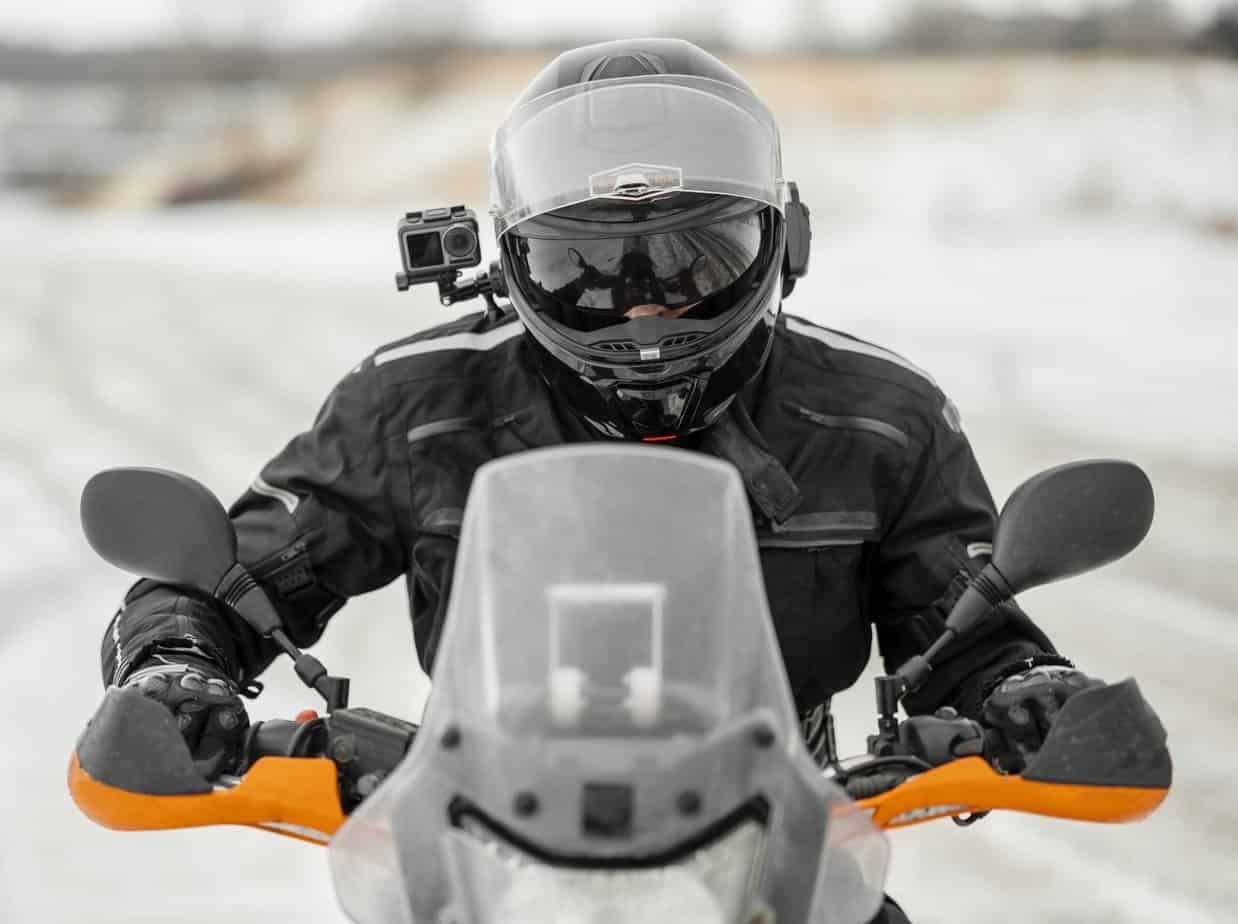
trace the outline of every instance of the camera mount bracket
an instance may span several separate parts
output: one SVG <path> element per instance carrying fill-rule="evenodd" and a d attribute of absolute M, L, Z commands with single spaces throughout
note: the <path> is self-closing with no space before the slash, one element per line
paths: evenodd
<path fill-rule="evenodd" d="M 500 263 L 494 260 L 487 270 L 478 273 L 470 278 L 460 279 L 460 271 L 450 271 L 437 278 L 440 303 L 446 306 L 481 296 L 494 296 L 505 297 L 507 293 Z M 396 276 L 397 289 L 404 292 L 412 283 L 403 272 Z"/>

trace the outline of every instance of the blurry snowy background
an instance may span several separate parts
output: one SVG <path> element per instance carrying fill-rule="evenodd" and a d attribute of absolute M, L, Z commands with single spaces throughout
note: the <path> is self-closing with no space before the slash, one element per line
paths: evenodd
<path fill-rule="evenodd" d="M 142 463 L 185 470 L 230 499 L 312 414 L 331 385 L 374 346 L 450 316 L 426 290 L 396 295 L 393 223 L 403 210 L 463 201 L 484 212 L 488 136 L 513 96 L 558 49 L 628 34 L 681 34 L 713 49 L 751 81 L 783 125 L 786 167 L 814 215 L 814 262 L 787 309 L 897 349 L 928 369 L 956 400 L 999 503 L 1024 476 L 1061 461 L 1098 455 L 1130 457 L 1148 469 L 1158 494 L 1157 524 L 1141 550 L 1108 571 L 1027 595 L 1026 606 L 1080 666 L 1111 681 L 1133 674 L 1170 729 L 1177 781 L 1164 808 L 1143 825 L 1104 827 L 1008 815 L 964 831 L 939 823 L 895 833 L 891 889 L 916 921 L 1231 922 L 1238 902 L 1238 801 L 1231 778 L 1238 759 L 1238 552 L 1233 541 L 1238 502 L 1238 9 L 1213 0 L 890 2 L 801 0 L 586 3 L 480 0 L 328 4 L 75 1 L 0 8 L 0 593 L 0 724 L 7 732 L 0 769 L 0 921 L 339 921 L 321 849 L 241 828 L 126 835 L 92 826 L 70 804 L 62 777 L 75 737 L 100 698 L 96 646 L 128 580 L 91 554 L 77 528 L 77 497 L 87 476 L 105 466 Z M 356 701 L 415 718 L 424 695 L 400 588 L 352 602 L 318 650 L 335 672 L 353 676 Z M 843 751 L 860 751 L 873 708 L 867 677 L 840 704 Z M 311 701 L 281 662 L 253 716 L 285 716 Z"/>

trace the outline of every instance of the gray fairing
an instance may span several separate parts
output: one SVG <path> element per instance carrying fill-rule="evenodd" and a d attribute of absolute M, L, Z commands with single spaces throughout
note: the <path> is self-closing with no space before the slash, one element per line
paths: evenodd
<path fill-rule="evenodd" d="M 466 508 L 456 578 L 424 724 L 405 761 L 352 816 L 331 844 L 330 861 L 340 902 L 355 921 L 486 924 L 469 878 L 458 870 L 462 816 L 484 818 L 487 828 L 547 863 L 591 867 L 649 865 L 717 835 L 743 808 L 756 806 L 765 823 L 763 866 L 738 922 L 767 907 L 781 924 L 805 921 L 860 924 L 878 910 L 885 868 L 886 842 L 841 791 L 823 778 L 804 747 L 766 602 L 751 519 L 740 477 L 731 465 L 699 455 L 641 446 L 585 445 L 534 451 L 487 464 L 478 471 Z M 597 783 L 631 788 L 631 818 L 623 833 L 601 836 L 582 823 L 583 788 Z M 699 795 L 699 806 L 685 813 L 680 796 L 687 791 Z"/>

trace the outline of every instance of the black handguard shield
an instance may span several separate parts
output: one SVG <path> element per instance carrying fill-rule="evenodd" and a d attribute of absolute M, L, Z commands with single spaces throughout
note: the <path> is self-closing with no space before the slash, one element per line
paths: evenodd
<path fill-rule="evenodd" d="M 149 699 L 136 689 L 112 687 L 107 690 L 103 702 L 78 740 L 76 751 L 79 766 L 94 780 L 122 790 L 149 795 L 180 795 L 210 793 L 213 786 L 195 770 L 193 758 L 172 714 L 162 705 Z"/>
<path fill-rule="evenodd" d="M 1021 774 L 1027 780 L 1081 785 L 1168 788 L 1172 780 L 1172 761 L 1166 745 L 1167 731 L 1141 693 L 1135 680 L 1131 678 L 1119 683 L 1082 690 L 1068 699 L 1055 719 L 1041 747 Z"/>

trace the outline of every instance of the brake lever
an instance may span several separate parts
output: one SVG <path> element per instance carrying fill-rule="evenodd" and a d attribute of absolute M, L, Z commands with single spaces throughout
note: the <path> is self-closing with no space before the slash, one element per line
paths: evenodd
<path fill-rule="evenodd" d="M 192 762 L 195 771 L 206 781 L 213 782 L 226 772 L 224 761 L 228 754 L 222 751 L 207 759 L 194 758 Z"/>

